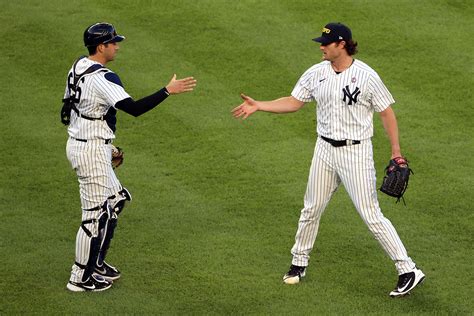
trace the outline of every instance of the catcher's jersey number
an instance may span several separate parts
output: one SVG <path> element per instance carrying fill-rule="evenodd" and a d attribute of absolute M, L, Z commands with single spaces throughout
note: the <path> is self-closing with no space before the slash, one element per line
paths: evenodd
<path fill-rule="evenodd" d="M 81 88 L 81 84 L 83 84 L 85 80 L 85 78 L 84 77 L 80 79 L 76 86 L 74 84 L 74 77 L 72 73 L 70 73 L 68 77 L 68 86 L 69 94 L 71 99 L 75 104 L 79 103 L 82 91 Z"/>

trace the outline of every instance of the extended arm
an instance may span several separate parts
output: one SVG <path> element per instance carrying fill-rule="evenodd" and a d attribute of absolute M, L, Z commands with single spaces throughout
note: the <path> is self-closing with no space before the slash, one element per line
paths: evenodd
<path fill-rule="evenodd" d="M 398 157 L 402 157 L 399 142 L 398 126 L 395 114 L 391 106 L 390 106 L 383 111 L 379 113 L 385 130 L 389 138 L 391 146 L 391 159 Z"/>
<path fill-rule="evenodd" d="M 176 80 L 176 75 L 175 73 L 168 85 L 157 92 L 153 94 L 136 101 L 135 102 L 132 98 L 128 98 L 120 101 L 115 104 L 116 108 L 121 110 L 136 117 L 145 113 L 152 109 L 162 102 L 171 94 L 178 94 L 193 91 L 193 89 L 196 85 L 196 81 L 193 77 L 189 77 L 182 79 Z"/>
<path fill-rule="evenodd" d="M 145 113 L 152 109 L 165 100 L 170 94 L 166 88 L 162 88 L 162 89 L 155 93 L 139 100 L 135 101 L 131 98 L 127 98 L 116 103 L 115 106 L 118 109 L 122 110 L 127 113 L 136 117 Z"/>
<path fill-rule="evenodd" d="M 232 111 L 234 117 L 237 118 L 241 117 L 245 119 L 252 114 L 257 111 L 261 111 L 281 114 L 284 113 L 296 112 L 297 111 L 304 106 L 304 102 L 298 100 L 292 96 L 284 97 L 275 100 L 269 101 L 257 101 L 248 96 L 241 94 L 241 98 L 245 101 L 242 104 L 234 108 Z"/>

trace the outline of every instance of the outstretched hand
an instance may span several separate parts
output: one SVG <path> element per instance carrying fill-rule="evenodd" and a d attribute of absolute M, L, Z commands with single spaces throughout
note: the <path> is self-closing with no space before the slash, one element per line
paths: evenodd
<path fill-rule="evenodd" d="M 244 101 L 242 104 L 236 107 L 232 110 L 232 113 L 235 118 L 240 118 L 245 119 L 251 115 L 255 112 L 258 111 L 258 102 L 253 99 L 252 98 L 241 93 L 241 97 Z"/>
<path fill-rule="evenodd" d="M 176 79 L 176 74 L 174 74 L 171 80 L 166 87 L 167 91 L 171 94 L 179 94 L 181 93 L 193 91 L 194 87 L 196 86 L 197 82 L 193 77 L 189 77 L 181 79 Z"/>

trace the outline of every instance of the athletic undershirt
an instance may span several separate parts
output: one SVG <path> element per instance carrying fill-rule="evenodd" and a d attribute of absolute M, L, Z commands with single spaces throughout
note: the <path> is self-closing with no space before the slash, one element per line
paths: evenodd
<path fill-rule="evenodd" d="M 115 104 L 115 108 L 119 109 L 127 113 L 136 117 L 145 113 L 152 109 L 165 100 L 169 95 L 168 91 L 165 86 L 157 92 L 153 94 L 136 101 L 131 98 L 127 98 L 120 101 Z"/>

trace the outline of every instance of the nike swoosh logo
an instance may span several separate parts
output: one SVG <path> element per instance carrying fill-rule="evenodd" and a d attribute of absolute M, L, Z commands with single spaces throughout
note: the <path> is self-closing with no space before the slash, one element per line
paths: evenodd
<path fill-rule="evenodd" d="M 95 289 L 95 285 L 87 286 L 88 285 L 83 285 L 84 288 L 91 289 L 91 290 Z"/>
<path fill-rule="evenodd" d="M 400 292 L 403 292 L 408 288 L 414 283 L 414 278 L 412 278 L 407 284 L 406 286 L 402 288 L 398 288 L 399 293 Z"/>
<path fill-rule="evenodd" d="M 69 282 L 72 284 L 76 286 L 78 286 L 82 287 L 86 289 L 93 290 L 96 288 L 94 284 L 90 285 L 83 284 L 81 283 Z"/>
<path fill-rule="evenodd" d="M 318 81 L 321 82 L 327 79 L 325 78 Z"/>
<path fill-rule="evenodd" d="M 105 269 L 99 270 L 101 269 L 96 268 L 96 272 L 103 274 L 107 273 L 106 272 L 106 270 Z"/>

